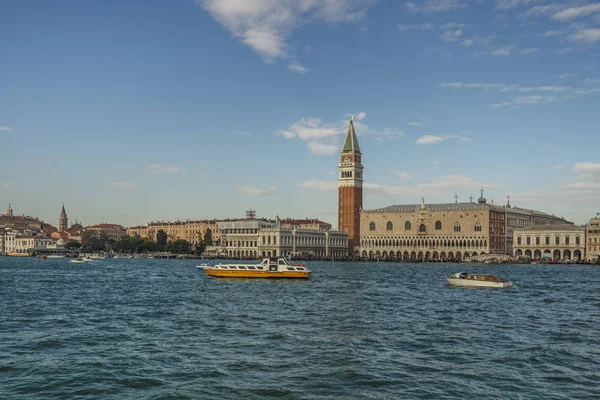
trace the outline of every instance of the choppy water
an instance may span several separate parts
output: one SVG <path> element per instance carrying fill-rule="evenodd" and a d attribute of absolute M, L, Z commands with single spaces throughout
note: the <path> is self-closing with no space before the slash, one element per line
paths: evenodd
<path fill-rule="evenodd" d="M 314 274 L 310 281 L 239 280 L 210 278 L 195 269 L 196 260 L 99 260 L 89 264 L 71 264 L 64 260 L 43 261 L 2 257 L 0 263 L 0 399 L 199 399 L 258 399 L 267 398 L 304 399 L 467 398 L 554 399 L 600 398 L 600 268 L 587 266 L 539 266 L 361 263 L 308 263 Z M 474 289 L 449 287 L 443 277 L 463 269 L 475 272 L 495 273 L 515 281 L 513 289 Z"/>

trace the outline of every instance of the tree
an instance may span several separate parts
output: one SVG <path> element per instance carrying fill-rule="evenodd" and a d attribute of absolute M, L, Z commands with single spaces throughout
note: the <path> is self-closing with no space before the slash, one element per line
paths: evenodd
<path fill-rule="evenodd" d="M 157 246 L 155 242 L 150 239 L 143 239 L 136 247 L 135 251 L 138 253 L 153 252 L 157 250 Z"/>
<path fill-rule="evenodd" d="M 91 230 L 86 230 L 82 236 L 82 248 L 87 251 L 101 251 L 105 250 L 106 244 L 105 246 L 106 237 L 103 233 Z"/>
<path fill-rule="evenodd" d="M 68 249 L 77 249 L 82 247 L 81 243 L 75 240 L 71 240 L 64 246 Z"/>
<path fill-rule="evenodd" d="M 167 243 L 167 233 L 163 230 L 162 229 L 157 231 L 156 236 L 156 241 L 157 247 L 159 251 L 163 251 Z"/>
<path fill-rule="evenodd" d="M 179 239 L 172 242 L 170 242 L 166 245 L 165 250 L 172 253 L 179 254 L 185 254 L 190 252 L 191 248 L 191 244 L 187 241 L 182 239 Z"/>
<path fill-rule="evenodd" d="M 210 228 L 207 228 L 205 232 L 205 235 L 203 243 L 204 243 L 204 246 L 212 246 L 213 244 L 212 236 L 212 232 Z"/>

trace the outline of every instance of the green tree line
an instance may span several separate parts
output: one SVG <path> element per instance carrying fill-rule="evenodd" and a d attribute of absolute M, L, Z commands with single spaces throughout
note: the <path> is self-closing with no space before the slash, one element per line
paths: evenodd
<path fill-rule="evenodd" d="M 199 254 L 203 253 L 206 246 L 212 245 L 212 232 L 208 228 L 203 239 L 201 233 L 198 234 L 198 243 L 194 246 L 188 241 L 181 239 L 174 240 L 169 242 L 165 230 L 159 230 L 156 234 L 156 241 L 149 238 L 142 238 L 138 236 L 133 236 L 125 235 L 116 240 L 108 238 L 105 234 L 91 231 L 85 232 L 82 236 L 81 248 L 85 251 L 111 251 L 126 253 L 140 253 L 164 251 L 176 254 L 186 254 L 195 253 Z M 68 242 L 68 246 L 75 248 L 75 243 Z"/>

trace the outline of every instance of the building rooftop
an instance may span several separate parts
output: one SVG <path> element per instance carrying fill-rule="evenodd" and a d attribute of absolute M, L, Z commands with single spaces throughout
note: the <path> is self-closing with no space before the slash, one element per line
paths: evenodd
<path fill-rule="evenodd" d="M 515 232 L 540 231 L 581 231 L 581 232 L 585 231 L 585 227 L 577 226 L 573 224 L 544 224 L 542 225 L 537 225 L 529 227 L 515 229 Z"/>
<path fill-rule="evenodd" d="M 444 211 L 467 210 L 486 210 L 491 207 L 488 205 L 470 202 L 463 202 L 461 203 L 426 204 L 425 205 L 425 211 Z M 412 204 L 408 205 L 394 205 L 382 208 L 371 210 L 364 210 L 364 212 L 403 212 L 420 211 L 421 207 L 421 204 Z"/>

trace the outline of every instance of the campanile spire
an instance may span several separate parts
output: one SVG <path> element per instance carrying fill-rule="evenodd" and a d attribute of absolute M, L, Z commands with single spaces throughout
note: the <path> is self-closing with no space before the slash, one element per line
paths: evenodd
<path fill-rule="evenodd" d="M 338 168 L 339 173 L 338 180 L 338 229 L 348 232 L 350 255 L 353 256 L 353 249 L 360 245 L 360 213 L 363 204 L 363 166 L 361 162 L 361 153 L 354 127 L 353 116 L 351 116 L 346 136 L 341 152 L 341 159 Z"/>

